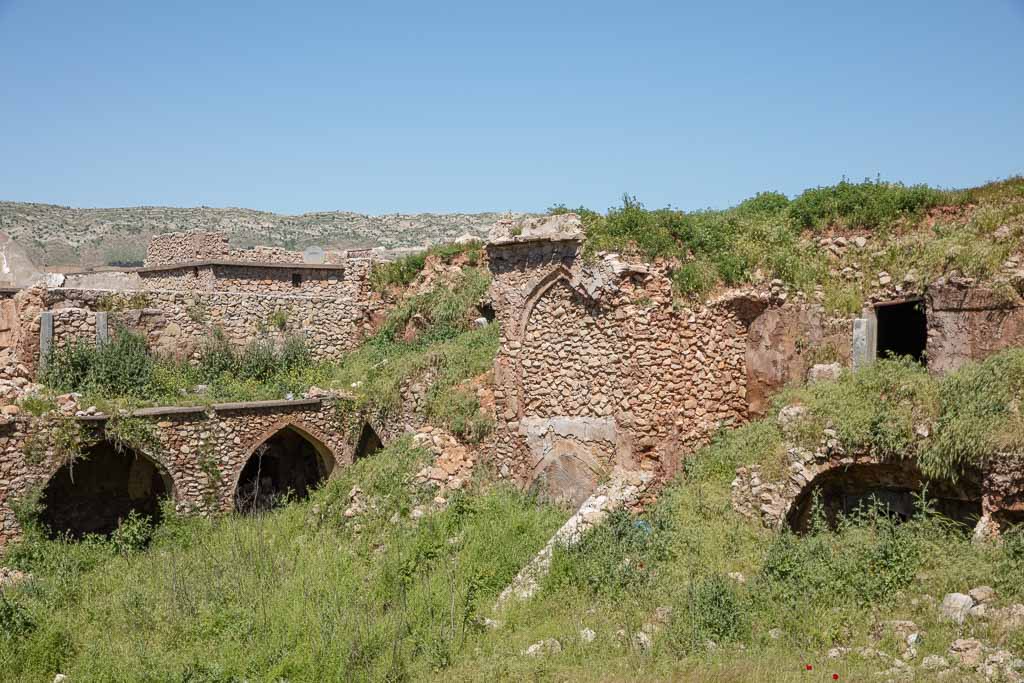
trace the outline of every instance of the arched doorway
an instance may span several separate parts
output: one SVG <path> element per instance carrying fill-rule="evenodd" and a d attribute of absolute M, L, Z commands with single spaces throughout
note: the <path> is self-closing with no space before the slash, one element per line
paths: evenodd
<path fill-rule="evenodd" d="M 383 448 L 383 443 L 380 437 L 370 424 L 367 421 L 363 426 L 356 448 L 354 458 L 358 459 L 372 455 Z"/>
<path fill-rule="evenodd" d="M 133 452 L 119 452 L 110 442 L 101 441 L 89 449 L 84 457 L 69 465 L 62 466 L 49 481 L 43 492 L 41 520 L 53 533 L 79 538 L 88 534 L 108 534 L 114 531 L 131 511 L 158 521 L 160 517 L 160 499 L 171 496 L 173 487 L 170 478 L 162 468 L 146 456 Z"/>
<path fill-rule="evenodd" d="M 919 496 L 926 491 L 928 504 L 938 513 L 968 529 L 973 528 L 981 514 L 980 484 L 975 475 L 964 476 L 958 483 L 925 479 L 916 466 L 907 460 L 887 463 L 863 463 L 833 468 L 819 474 L 803 489 L 790 508 L 787 521 L 793 532 L 804 533 L 810 529 L 816 499 L 828 525 L 834 527 L 842 516 L 848 516 L 873 505 L 879 505 L 886 514 L 899 521 L 906 521 L 916 513 Z"/>
<path fill-rule="evenodd" d="M 330 474 L 334 461 L 326 448 L 292 426 L 286 426 L 265 441 L 256 448 L 243 468 L 236 487 L 234 501 L 236 511 L 247 514 L 264 512 L 290 500 L 304 499 Z"/>

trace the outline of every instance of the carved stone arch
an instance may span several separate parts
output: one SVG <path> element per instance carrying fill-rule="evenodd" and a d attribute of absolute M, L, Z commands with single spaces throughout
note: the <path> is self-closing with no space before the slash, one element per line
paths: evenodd
<path fill-rule="evenodd" d="M 560 282 L 564 282 L 579 295 L 592 303 L 595 299 L 588 293 L 578 278 L 564 265 L 559 266 L 539 280 L 525 300 L 523 313 L 518 326 L 518 338 L 523 339 L 534 310 L 538 303 L 550 289 Z"/>
<path fill-rule="evenodd" d="M 304 462 L 298 463 L 275 462 L 275 468 L 286 468 L 290 466 L 305 466 L 307 476 L 302 478 L 303 489 L 299 494 L 304 494 L 309 485 L 318 483 L 328 478 L 335 472 L 338 465 L 338 456 L 329 445 L 330 441 L 321 431 L 295 416 L 289 416 L 277 421 L 257 437 L 236 466 L 232 476 L 232 485 L 229 499 L 237 511 L 241 511 L 238 502 L 242 493 L 243 479 L 247 479 L 247 470 L 255 457 L 262 458 L 265 450 L 275 445 L 275 441 L 295 435 L 310 448 L 315 456 L 314 460 L 316 473 L 315 481 L 307 481 L 313 474 L 309 459 L 309 453 L 303 453 Z M 277 460 L 281 460 L 281 455 L 273 454 Z"/>

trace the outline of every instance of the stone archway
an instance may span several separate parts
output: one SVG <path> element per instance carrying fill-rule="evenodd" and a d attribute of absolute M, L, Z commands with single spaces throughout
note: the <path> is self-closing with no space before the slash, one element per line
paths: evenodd
<path fill-rule="evenodd" d="M 816 500 L 829 525 L 834 527 L 838 520 L 868 506 L 879 505 L 887 515 L 904 522 L 915 514 L 920 496 L 925 493 L 929 504 L 936 512 L 969 529 L 973 528 L 982 514 L 980 483 L 975 477 L 966 477 L 956 484 L 947 481 L 927 480 L 911 460 L 881 462 L 862 462 L 823 470 L 807 483 L 792 501 L 785 518 L 788 528 L 800 534 L 810 529 Z"/>
<path fill-rule="evenodd" d="M 304 499 L 333 472 L 336 462 L 329 448 L 321 441 L 294 423 L 287 423 L 265 438 L 249 453 L 236 482 L 232 498 L 234 511 L 249 514 L 264 512 L 290 500 Z"/>
<path fill-rule="evenodd" d="M 161 499 L 173 496 L 173 482 L 164 468 L 149 457 L 135 452 L 120 452 L 109 441 L 101 441 L 90 448 L 84 458 L 59 468 L 44 488 L 41 500 L 42 505 L 41 520 L 53 533 L 79 538 L 89 534 L 110 534 L 133 512 L 159 521 Z"/>

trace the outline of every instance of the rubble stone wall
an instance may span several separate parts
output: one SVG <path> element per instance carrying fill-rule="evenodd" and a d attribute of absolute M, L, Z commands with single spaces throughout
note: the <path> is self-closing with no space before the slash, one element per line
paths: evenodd
<path fill-rule="evenodd" d="M 720 425 L 742 422 L 747 416 L 745 351 L 747 324 L 730 305 L 677 305 L 666 269 L 656 265 L 626 263 L 610 255 L 590 264 L 581 257 L 579 241 L 566 239 L 493 244 L 487 249 L 493 277 L 491 297 L 502 328 L 501 345 L 495 366 L 497 428 L 495 436 L 495 455 L 501 475 L 527 485 L 540 481 L 562 481 L 551 493 L 573 500 L 615 465 L 651 470 L 666 478 L 676 469 L 679 458 L 703 444 Z"/>
<path fill-rule="evenodd" d="M 191 357 L 209 339 L 214 329 L 221 329 L 230 343 L 242 346 L 261 336 L 303 335 L 315 359 L 337 359 L 355 347 L 370 330 L 370 314 L 374 308 L 367 302 L 332 296 L 316 296 L 235 292 L 185 292 L 179 291 L 107 292 L 100 290 L 77 290 L 62 288 L 45 290 L 45 309 L 55 309 L 55 318 L 61 309 L 74 308 L 95 311 L 98 306 L 115 308 L 110 314 L 110 325 L 113 330 L 119 322 L 148 336 L 152 348 L 181 357 Z M 95 340 L 95 325 L 90 330 L 83 328 L 82 333 Z M 38 312 L 34 330 L 38 338 Z M 120 308 L 122 304 L 133 308 Z"/>
<path fill-rule="evenodd" d="M 327 268 L 321 269 L 304 267 L 293 270 L 281 267 L 211 264 L 192 266 L 155 271 L 143 271 L 139 273 L 142 289 L 189 291 L 226 291 L 346 296 L 351 297 L 364 297 L 369 295 L 369 274 L 371 262 L 365 259 L 349 261 L 347 268 Z M 298 284 L 293 279 L 294 275 L 298 275 Z"/>
<path fill-rule="evenodd" d="M 165 266 L 205 260 L 236 260 L 261 263 L 298 264 L 304 263 L 304 254 L 300 251 L 292 251 L 282 247 L 268 246 L 258 246 L 246 249 L 233 247 L 229 244 L 226 234 L 219 232 L 182 232 L 161 234 L 151 237 L 144 262 L 146 267 Z M 337 263 L 344 259 L 344 254 L 340 252 L 325 252 L 325 263 Z"/>
<path fill-rule="evenodd" d="M 61 348 L 75 344 L 79 340 L 90 343 L 95 342 L 97 329 L 95 312 L 81 308 L 66 308 L 53 311 L 53 348 Z"/>
<path fill-rule="evenodd" d="M 152 423 L 161 445 L 157 452 L 143 454 L 159 465 L 173 483 L 173 497 L 179 512 L 204 514 L 232 509 L 236 486 L 242 469 L 259 446 L 284 429 L 292 429 L 312 444 L 332 475 L 352 463 L 358 430 L 346 429 L 345 415 L 339 415 L 338 405 L 332 399 L 226 405 L 188 413 L 152 411 L 144 418 Z M 18 536 L 20 529 L 12 507 L 19 498 L 35 488 L 44 486 L 62 465 L 52 450 L 39 462 L 28 462 L 25 453 L 26 438 L 39 428 L 36 417 L 6 417 L 0 428 L 0 546 Z M 102 439 L 103 421 L 83 423 Z"/>

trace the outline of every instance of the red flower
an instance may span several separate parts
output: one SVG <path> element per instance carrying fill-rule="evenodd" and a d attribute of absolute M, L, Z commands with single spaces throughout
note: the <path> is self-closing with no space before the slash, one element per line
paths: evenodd
<path fill-rule="evenodd" d="M 834 680 L 838 680 L 839 679 L 839 675 L 836 673 L 835 672 L 832 676 L 833 681 Z"/>
<path fill-rule="evenodd" d="M 811 671 L 813 669 L 812 665 L 808 664 L 804 666 L 805 667 L 807 671 Z"/>

